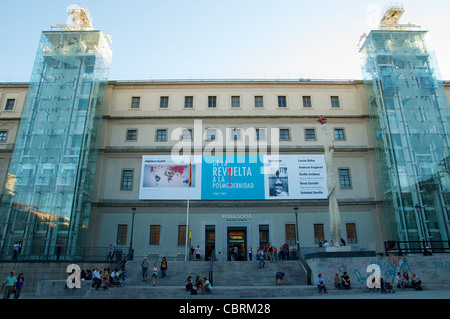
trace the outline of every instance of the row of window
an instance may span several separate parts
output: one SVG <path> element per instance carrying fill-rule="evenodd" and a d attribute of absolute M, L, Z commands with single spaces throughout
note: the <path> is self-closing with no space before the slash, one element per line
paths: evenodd
<path fill-rule="evenodd" d="M 254 96 L 253 103 L 254 108 L 264 108 L 265 106 L 264 96 L 258 95 Z M 218 96 L 208 96 L 207 101 L 207 107 L 211 109 L 217 108 L 218 104 Z M 130 109 L 141 109 L 141 96 L 132 96 Z M 194 109 L 194 96 L 184 96 L 184 109 Z M 231 108 L 241 108 L 241 96 L 231 96 L 230 100 L 230 104 Z M 287 96 L 281 95 L 277 97 L 277 108 L 288 108 L 287 100 Z M 160 96 L 159 107 L 161 109 L 165 109 L 169 108 L 169 96 Z M 339 96 L 330 96 L 330 104 L 331 108 L 340 108 L 340 101 Z M 312 100 L 311 96 L 302 96 L 302 106 L 305 108 L 312 108 Z"/>
<path fill-rule="evenodd" d="M 124 169 L 126 170 L 122 170 L 121 182 L 121 186 L 120 189 L 122 190 L 129 191 L 133 190 L 133 186 L 134 170 Z M 352 187 L 350 172 L 350 168 L 338 168 L 339 180 L 340 189 L 351 189 Z"/>
<path fill-rule="evenodd" d="M 150 225 L 149 241 L 148 245 L 161 245 L 161 225 Z M 116 243 L 119 245 L 127 245 L 128 224 L 119 224 L 117 227 L 117 232 Z M 317 246 L 325 242 L 324 231 L 324 224 L 313 224 L 314 236 L 314 242 Z M 347 238 L 346 243 L 357 243 L 356 224 L 354 223 L 345 223 Z M 285 242 L 291 245 L 296 243 L 295 228 L 295 224 L 285 224 Z M 178 225 L 177 245 L 184 246 L 186 242 L 186 225 Z M 269 242 L 267 237 L 268 233 L 267 225 L 260 225 L 260 246 L 265 245 Z M 215 240 L 215 236 L 213 236 L 209 239 Z"/>
<path fill-rule="evenodd" d="M 168 129 L 159 128 L 161 129 L 156 129 L 155 141 L 160 142 L 168 142 Z M 279 128 L 279 141 L 291 141 L 291 130 L 288 128 Z M 126 129 L 126 142 L 136 142 L 138 138 L 138 129 Z M 305 141 L 316 141 L 317 137 L 315 128 L 305 128 L 304 133 Z M 205 134 L 206 140 L 211 141 L 216 140 L 217 137 L 220 130 L 213 128 L 207 128 Z M 334 128 L 334 139 L 337 141 L 345 141 L 346 137 L 344 128 Z M 244 130 L 241 128 L 231 128 L 230 131 L 232 140 L 241 140 Z M 255 128 L 255 136 L 256 140 L 266 140 L 267 132 L 267 128 Z M 181 137 L 182 140 L 193 140 L 193 134 L 192 129 L 183 129 L 183 133 Z"/>

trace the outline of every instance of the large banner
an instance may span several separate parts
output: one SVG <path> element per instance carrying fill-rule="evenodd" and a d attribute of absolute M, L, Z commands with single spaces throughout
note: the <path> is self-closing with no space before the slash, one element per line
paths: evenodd
<path fill-rule="evenodd" d="M 175 157 L 154 155 L 156 156 L 143 156 L 139 200 L 186 200 L 187 198 L 195 200 L 243 200 L 298 199 L 327 199 L 326 166 L 323 155 L 247 155 L 219 156 L 209 155 L 198 157 Z"/>

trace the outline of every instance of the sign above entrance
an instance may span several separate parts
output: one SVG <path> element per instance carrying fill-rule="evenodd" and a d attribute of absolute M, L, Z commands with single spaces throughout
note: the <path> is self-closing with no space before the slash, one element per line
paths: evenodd
<path fill-rule="evenodd" d="M 326 166 L 323 155 L 262 155 L 202 156 L 201 159 L 187 156 L 183 157 L 159 156 L 143 156 L 142 162 L 139 200 L 184 200 L 188 198 L 194 200 L 259 200 L 282 199 L 327 199 Z"/>

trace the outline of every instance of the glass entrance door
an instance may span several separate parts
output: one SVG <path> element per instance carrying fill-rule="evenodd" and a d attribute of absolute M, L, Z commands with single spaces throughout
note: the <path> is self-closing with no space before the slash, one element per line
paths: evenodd
<path fill-rule="evenodd" d="M 227 260 L 246 261 L 246 255 L 247 237 L 246 235 L 247 231 L 246 227 L 228 227 L 228 240 L 227 244 L 228 250 L 228 256 Z"/>

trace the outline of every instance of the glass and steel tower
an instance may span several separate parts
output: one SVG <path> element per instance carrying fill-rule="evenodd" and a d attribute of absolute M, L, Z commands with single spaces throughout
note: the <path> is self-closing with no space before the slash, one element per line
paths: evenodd
<path fill-rule="evenodd" d="M 108 76 L 112 53 L 108 37 L 92 27 L 90 15 L 86 8 L 72 5 L 67 8 L 74 24 L 56 26 L 56 31 L 43 31 L 39 44 L 13 152 L 0 209 L 0 222 L 1 258 L 12 254 L 12 247 L 19 240 L 22 244 L 22 255 L 28 258 L 52 258 L 56 253 L 55 245 L 60 239 L 63 243 L 62 256 L 76 257 L 83 254 L 90 211 L 91 198 L 97 157 L 98 141 L 104 108 Z"/>
<path fill-rule="evenodd" d="M 449 169 L 450 123 L 450 109 L 434 57 L 427 44 L 427 32 L 416 26 L 397 24 L 404 10 L 401 6 L 395 5 L 387 8 L 378 30 L 372 30 L 365 40 L 360 49 L 363 60 L 362 70 L 373 134 L 385 211 L 389 239 L 400 241 L 449 241 L 450 185 Z"/>

